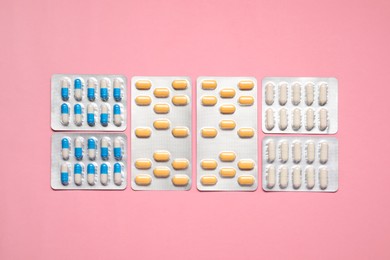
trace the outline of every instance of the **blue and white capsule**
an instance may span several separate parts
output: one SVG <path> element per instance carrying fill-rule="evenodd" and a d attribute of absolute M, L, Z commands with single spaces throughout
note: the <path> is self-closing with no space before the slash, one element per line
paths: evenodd
<path fill-rule="evenodd" d="M 69 172 L 68 165 L 65 163 L 61 165 L 61 171 L 60 176 L 62 185 L 67 186 L 69 183 Z"/>
<path fill-rule="evenodd" d="M 122 141 L 121 137 L 116 137 L 114 141 L 114 158 L 117 160 L 121 160 L 122 158 Z"/>
<path fill-rule="evenodd" d="M 80 160 L 79 161 L 83 159 L 83 142 L 81 138 L 82 137 L 77 137 L 75 140 L 75 146 L 74 153 L 76 160 Z"/>
<path fill-rule="evenodd" d="M 81 101 L 82 99 L 82 81 L 79 79 L 75 79 L 74 82 L 74 97 L 76 101 Z"/>
<path fill-rule="evenodd" d="M 113 94 L 114 100 L 118 102 L 121 101 L 122 97 L 121 91 L 122 87 L 122 81 L 120 79 L 116 78 L 114 81 L 113 86 Z"/>
<path fill-rule="evenodd" d="M 108 124 L 108 106 L 106 104 L 102 104 L 101 107 L 100 122 L 102 126 L 106 127 Z"/>
<path fill-rule="evenodd" d="M 88 104 L 87 109 L 87 122 L 89 126 L 94 126 L 95 124 L 95 106 L 92 104 Z"/>
<path fill-rule="evenodd" d="M 109 97 L 108 84 L 108 83 L 107 79 L 101 79 L 100 84 L 100 96 L 102 101 L 107 101 Z"/>
<path fill-rule="evenodd" d="M 69 99 L 69 88 L 70 84 L 68 80 L 66 79 L 61 79 L 61 96 L 63 101 L 68 101 Z"/>
<path fill-rule="evenodd" d="M 88 184 L 92 186 L 95 185 L 95 174 L 96 170 L 95 169 L 95 165 L 91 163 L 89 165 L 88 163 L 87 170 L 87 180 Z"/>
<path fill-rule="evenodd" d="M 93 101 L 95 100 L 95 96 L 96 82 L 94 78 L 89 78 L 87 84 L 87 97 L 89 101 Z"/>
<path fill-rule="evenodd" d="M 82 184 L 82 166 L 78 163 L 77 162 L 74 166 L 74 183 L 79 186 Z"/>
<path fill-rule="evenodd" d="M 103 163 L 102 165 L 101 163 L 100 172 L 100 181 L 102 185 L 107 185 L 108 183 L 108 168 L 107 164 Z"/>
<path fill-rule="evenodd" d="M 61 121 L 63 125 L 67 126 L 69 123 L 69 116 L 70 118 L 69 112 L 69 108 L 68 104 L 64 103 L 61 106 Z"/>
<path fill-rule="evenodd" d="M 63 160 L 67 160 L 69 159 L 70 147 L 69 139 L 68 138 L 64 138 L 61 140 L 62 152 L 61 150 Z"/>
<path fill-rule="evenodd" d="M 113 107 L 113 118 L 114 123 L 116 126 L 120 126 L 122 123 L 121 107 L 117 104 L 116 103 Z"/>
<path fill-rule="evenodd" d="M 118 186 L 120 186 L 122 183 L 122 168 L 120 163 L 115 163 L 114 166 L 114 183 Z"/>
<path fill-rule="evenodd" d="M 88 151 L 88 155 L 89 159 L 93 161 L 94 159 L 95 161 L 96 155 L 96 148 L 97 150 L 96 140 L 93 138 L 89 138 L 88 141 L 88 146 L 87 144 Z"/>
<path fill-rule="evenodd" d="M 75 125 L 80 126 L 82 125 L 82 108 L 80 104 L 75 104 L 74 107 L 74 121 Z"/>
<path fill-rule="evenodd" d="M 107 138 L 102 138 L 101 141 L 101 159 L 104 160 L 108 160 L 109 156 L 109 150 L 108 148 L 109 144 L 109 140 L 108 142 Z"/>

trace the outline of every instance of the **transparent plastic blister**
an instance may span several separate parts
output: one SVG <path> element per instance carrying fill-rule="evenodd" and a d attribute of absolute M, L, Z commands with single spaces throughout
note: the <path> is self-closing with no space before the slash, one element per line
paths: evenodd
<path fill-rule="evenodd" d="M 336 192 L 338 189 L 338 142 L 336 138 L 328 137 L 285 137 L 279 136 L 277 137 L 264 137 L 262 144 L 262 186 L 264 191 L 289 191 L 312 192 Z"/>
<path fill-rule="evenodd" d="M 189 77 L 159 77 L 137 76 L 132 78 L 131 87 L 131 93 L 132 97 L 131 106 L 132 119 L 131 126 L 131 146 L 132 156 L 131 160 L 132 178 L 131 185 L 134 190 L 188 190 L 191 188 L 192 162 L 192 147 L 191 143 L 192 137 L 191 129 L 192 122 L 191 81 Z"/>
<path fill-rule="evenodd" d="M 122 190 L 126 188 L 127 184 L 127 138 L 125 134 L 113 133 L 54 133 L 52 136 L 52 148 L 51 152 L 52 156 L 51 167 L 51 187 L 56 190 Z"/>
<path fill-rule="evenodd" d="M 197 188 L 201 191 L 253 191 L 257 189 L 258 183 L 258 161 L 257 157 L 258 153 L 257 130 L 257 82 L 255 78 L 251 77 L 199 77 L 197 80 Z"/>
<path fill-rule="evenodd" d="M 127 126 L 127 80 L 125 76 L 119 75 L 65 74 L 53 74 L 51 80 L 51 126 L 53 130 L 58 131 L 124 131 Z"/>
<path fill-rule="evenodd" d="M 262 129 L 264 133 L 303 134 L 335 134 L 338 129 L 338 82 L 336 78 L 295 77 L 267 77 L 262 80 Z"/>

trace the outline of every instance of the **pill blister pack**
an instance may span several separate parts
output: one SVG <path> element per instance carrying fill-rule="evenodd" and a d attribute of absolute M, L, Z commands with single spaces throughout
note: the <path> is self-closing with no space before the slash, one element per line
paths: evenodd
<path fill-rule="evenodd" d="M 134 190 L 189 190 L 191 186 L 192 165 L 191 164 L 192 157 L 191 142 L 192 138 L 191 129 L 191 112 L 191 80 L 187 77 L 147 77 L 137 76 L 132 78 L 131 87 L 131 91 L 132 99 L 131 103 L 132 109 L 131 125 L 132 177 L 131 185 Z"/>
<path fill-rule="evenodd" d="M 127 81 L 126 77 L 119 75 L 104 75 L 56 74 L 51 77 L 51 126 L 53 130 L 58 131 L 124 131 L 127 126 Z"/>
<path fill-rule="evenodd" d="M 262 110 L 263 117 L 262 124 L 262 129 L 264 133 L 281 133 L 290 134 L 294 133 L 309 134 L 335 134 L 338 129 L 338 82 L 336 78 L 295 77 L 267 77 L 262 80 L 262 91 L 263 95 Z"/>
<path fill-rule="evenodd" d="M 257 82 L 255 78 L 249 77 L 199 77 L 197 80 L 197 188 L 201 191 L 253 191 L 257 189 L 258 183 L 258 174 L 257 157 L 258 153 L 257 132 Z"/>
<path fill-rule="evenodd" d="M 73 189 L 86 190 L 122 190 L 126 188 L 127 184 L 127 138 L 125 134 L 111 133 L 54 133 L 52 136 L 52 148 L 51 152 L 52 156 L 51 169 L 51 187 L 56 190 L 69 190 Z"/>
<path fill-rule="evenodd" d="M 316 192 L 336 192 L 338 188 L 338 142 L 336 138 L 326 137 L 264 137 L 262 144 L 262 186 L 264 191 L 293 191 Z"/>

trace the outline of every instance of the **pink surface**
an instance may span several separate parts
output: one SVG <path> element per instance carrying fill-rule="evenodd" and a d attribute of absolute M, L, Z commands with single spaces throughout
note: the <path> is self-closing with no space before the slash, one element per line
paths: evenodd
<path fill-rule="evenodd" d="M 3 0 L 0 8 L 1 32 L 0 65 L 1 76 L 0 115 L 3 120 L 0 127 L 1 186 L 0 191 L 0 259 L 217 259 L 258 259 L 262 258 L 331 259 L 390 259 L 390 214 L 389 133 L 386 127 L 389 121 L 390 15 L 390 1 L 380 1 L 259 1 L 188 1 L 178 0 L 144 1 L 27 1 Z M 265 193 L 259 188 L 256 192 L 228 193 L 200 193 L 194 185 L 190 192 L 135 192 L 129 188 L 121 192 L 58 192 L 50 189 L 50 76 L 54 73 L 120 73 L 130 78 L 135 75 L 188 75 L 194 80 L 201 75 L 240 76 L 255 76 L 259 81 L 265 76 L 336 76 L 339 81 L 339 174 L 340 190 L 335 194 L 295 193 Z"/>

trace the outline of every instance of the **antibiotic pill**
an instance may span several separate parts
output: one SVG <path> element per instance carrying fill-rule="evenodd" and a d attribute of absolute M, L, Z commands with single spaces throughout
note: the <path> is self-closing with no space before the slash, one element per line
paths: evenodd
<path fill-rule="evenodd" d="M 312 166 L 308 166 L 310 167 L 306 168 L 306 186 L 308 189 L 312 189 L 314 187 L 315 183 L 315 176 L 314 178 L 315 174 L 314 169 Z"/>
<path fill-rule="evenodd" d="M 328 143 L 324 142 L 321 142 L 320 145 L 320 163 L 323 164 L 327 163 L 328 159 Z"/>
<path fill-rule="evenodd" d="M 69 175 L 68 166 L 65 162 L 63 165 L 62 163 L 60 177 L 61 177 L 61 181 L 62 185 L 67 186 L 69 183 Z"/>
<path fill-rule="evenodd" d="M 121 93 L 121 89 L 122 83 L 120 79 L 115 79 L 113 85 L 113 94 L 114 100 L 118 102 L 121 101 L 122 97 Z"/>
<path fill-rule="evenodd" d="M 115 138 L 114 143 L 114 158 L 117 160 L 121 160 L 122 158 L 122 144 L 121 139 L 122 138 L 119 137 Z"/>
<path fill-rule="evenodd" d="M 83 156 L 82 141 L 81 137 L 77 137 L 75 140 L 75 147 L 74 154 L 76 159 L 80 161 L 81 159 L 82 161 Z"/>
<path fill-rule="evenodd" d="M 280 188 L 284 189 L 287 188 L 288 184 L 288 170 L 286 166 L 282 166 L 280 169 L 279 184 Z"/>
<path fill-rule="evenodd" d="M 287 141 L 283 141 L 280 145 L 280 159 L 282 163 L 286 163 L 288 161 L 289 155 L 289 149 Z"/>
<path fill-rule="evenodd" d="M 288 96 L 287 92 L 288 94 L 287 86 L 289 85 L 286 83 L 282 83 L 279 87 L 279 103 L 282 107 L 283 106 L 287 103 Z"/>
<path fill-rule="evenodd" d="M 294 163 L 299 163 L 301 160 L 301 143 L 297 141 L 293 143 L 293 159 Z"/>
<path fill-rule="evenodd" d="M 103 163 L 100 168 L 100 181 L 102 185 L 107 185 L 108 183 L 108 168 L 107 164 Z"/>
<path fill-rule="evenodd" d="M 81 101 L 82 97 L 82 83 L 80 79 L 75 79 L 74 84 L 74 96 L 75 100 L 80 101 Z"/>
<path fill-rule="evenodd" d="M 326 109 L 322 108 L 319 113 L 320 115 L 320 121 L 319 128 L 322 132 L 323 131 L 328 127 L 328 113 Z"/>
<path fill-rule="evenodd" d="M 69 150 L 70 146 L 68 138 L 63 138 L 61 142 L 62 150 L 62 157 L 64 160 L 68 160 L 69 158 Z"/>
<path fill-rule="evenodd" d="M 273 140 L 270 140 L 267 144 L 267 162 L 270 163 L 274 162 L 276 156 L 276 152 L 275 143 Z"/>
<path fill-rule="evenodd" d="M 87 122 L 89 126 L 94 126 L 95 124 L 95 108 L 93 104 L 88 104 L 87 109 Z"/>
<path fill-rule="evenodd" d="M 268 83 L 265 88 L 265 101 L 267 105 L 272 105 L 274 102 L 274 85 L 272 83 Z"/>
<path fill-rule="evenodd" d="M 61 82 L 61 96 L 63 101 L 67 101 L 69 98 L 69 81 L 65 79 L 62 79 Z"/>
<path fill-rule="evenodd" d="M 299 108 L 295 108 L 293 112 L 293 119 L 292 128 L 296 131 L 298 131 L 301 127 L 301 110 Z"/>
<path fill-rule="evenodd" d="M 75 184 L 79 186 L 80 185 L 82 184 L 82 177 L 81 172 L 82 174 L 82 168 L 80 164 L 76 163 L 74 166 L 74 180 Z"/>
<path fill-rule="evenodd" d="M 108 147 L 109 143 L 107 139 L 105 138 L 104 137 L 101 141 L 101 156 L 102 160 L 108 160 L 109 154 Z"/>
<path fill-rule="evenodd" d="M 328 171 L 326 167 L 321 167 L 319 171 L 319 176 L 320 188 L 323 190 L 327 188 L 328 184 Z"/>
<path fill-rule="evenodd" d="M 75 104 L 74 107 L 74 112 L 75 116 L 74 121 L 75 125 L 80 126 L 82 123 L 82 108 L 80 104 Z"/>
<path fill-rule="evenodd" d="M 295 189 L 299 189 L 301 185 L 301 168 L 299 166 L 295 166 L 293 169 L 292 176 L 293 174 L 292 178 L 293 188 Z"/>
<path fill-rule="evenodd" d="M 310 108 L 306 111 L 306 130 L 308 130 L 309 131 L 313 129 L 314 125 L 314 110 Z"/>
<path fill-rule="evenodd" d="M 61 105 L 61 120 L 62 124 L 66 126 L 67 125 L 69 124 L 69 106 L 65 103 Z"/>
<path fill-rule="evenodd" d="M 314 98 L 314 85 L 312 83 L 308 83 L 306 86 L 306 105 L 311 106 L 313 104 Z"/>
<path fill-rule="evenodd" d="M 288 124 L 288 122 L 287 118 L 288 118 L 287 114 L 287 110 L 286 108 L 282 108 L 279 112 L 279 129 L 281 130 L 285 130 L 287 128 Z"/>
<path fill-rule="evenodd" d="M 88 184 L 92 186 L 93 185 L 95 184 L 95 165 L 91 163 L 89 165 L 88 163 L 87 170 L 87 180 Z"/>
<path fill-rule="evenodd" d="M 106 104 L 102 104 L 101 107 L 100 122 L 102 126 L 107 126 L 108 124 L 108 108 Z"/>
<path fill-rule="evenodd" d="M 272 165 L 267 168 L 267 188 L 271 189 L 275 186 L 276 182 L 276 178 L 275 167 Z"/>
<path fill-rule="evenodd" d="M 328 88 L 326 84 L 324 83 L 319 86 L 319 104 L 320 106 L 324 106 L 327 102 L 327 96 Z"/>
<path fill-rule="evenodd" d="M 119 163 L 115 163 L 114 166 L 114 183 L 118 186 L 120 186 L 122 183 L 122 168 L 120 164 Z"/>
<path fill-rule="evenodd" d="M 274 113 L 272 109 L 270 108 L 269 107 L 266 111 L 266 129 L 270 131 L 271 130 L 274 128 Z"/>
<path fill-rule="evenodd" d="M 121 109 L 119 105 L 117 104 L 116 103 L 113 107 L 113 113 L 114 123 L 116 126 L 120 126 L 122 123 Z"/>
<path fill-rule="evenodd" d="M 100 82 L 100 96 L 102 101 L 107 101 L 108 99 L 108 83 L 106 79 L 102 79 Z"/>
<path fill-rule="evenodd" d="M 96 156 L 96 142 L 93 138 L 89 138 L 88 141 L 88 146 L 87 144 L 88 152 L 88 156 L 90 160 L 95 160 Z"/>
<path fill-rule="evenodd" d="M 87 89 L 87 97 L 89 101 L 94 101 L 95 99 L 95 91 L 96 83 L 94 79 L 90 78 L 89 80 L 88 78 Z"/>
<path fill-rule="evenodd" d="M 314 162 L 315 158 L 315 146 L 314 142 L 309 142 L 307 145 L 307 149 L 306 153 L 307 161 L 308 164 L 312 164 Z"/>
<path fill-rule="evenodd" d="M 292 87 L 292 104 L 296 106 L 297 105 L 299 105 L 301 98 L 301 87 L 299 83 L 295 83 Z"/>

